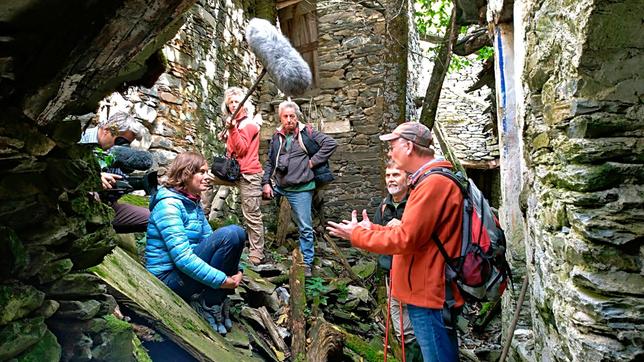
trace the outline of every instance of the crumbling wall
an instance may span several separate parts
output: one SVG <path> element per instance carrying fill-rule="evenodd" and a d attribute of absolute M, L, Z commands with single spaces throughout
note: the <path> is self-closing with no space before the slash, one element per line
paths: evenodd
<path fill-rule="evenodd" d="M 644 40 L 641 35 L 641 15 L 644 11 L 644 3 L 635 0 L 615 1 L 585 0 L 574 2 L 546 1 L 528 1 L 521 4 L 515 24 L 525 36 L 525 61 L 521 70 L 524 111 L 522 140 L 525 162 L 523 194 L 525 219 L 527 230 L 525 242 L 527 266 L 530 280 L 532 332 L 535 340 L 534 360 L 613 361 L 640 360 L 644 354 L 642 335 L 644 288 L 642 257 L 644 226 L 643 150 L 644 116 L 643 98 Z"/>
<path fill-rule="evenodd" d="M 382 194 L 382 165 L 387 153 L 377 137 L 383 129 L 388 130 L 404 120 L 408 112 L 405 108 L 415 91 L 407 85 L 408 43 L 414 43 L 407 35 L 411 25 L 408 0 L 387 1 L 386 8 L 377 4 L 367 5 L 333 0 L 316 2 L 318 28 L 319 86 L 304 97 L 295 99 L 300 105 L 308 121 L 338 140 L 340 146 L 330 162 L 337 178 L 325 191 L 329 216 L 345 213 L 348 205 L 371 209 L 380 201 Z M 136 86 L 121 94 L 125 101 L 124 108 L 133 112 L 150 130 L 150 138 L 142 143 L 154 154 L 155 168 L 164 168 L 179 152 L 196 148 L 207 155 L 224 150 L 224 144 L 215 138 L 222 125 L 219 107 L 224 88 L 234 85 L 251 86 L 258 73 L 258 66 L 244 39 L 244 29 L 253 12 L 252 6 L 240 1 L 200 0 L 189 13 L 186 22 L 173 39 L 161 50 L 168 68 L 151 88 Z M 268 139 L 279 124 L 276 109 L 281 99 L 269 76 L 265 77 L 259 89 L 251 99 L 264 119 L 260 157 L 265 161 Z"/>
<path fill-rule="evenodd" d="M 300 105 L 309 122 L 313 123 L 338 141 L 339 147 L 331 159 L 331 166 L 337 179 L 325 189 L 327 217 L 336 219 L 345 215 L 352 208 L 373 210 L 383 196 L 383 163 L 386 158 L 386 151 L 378 136 L 383 130 L 390 130 L 407 117 L 406 100 L 413 97 L 413 86 L 408 86 L 408 48 L 414 37 L 410 38 L 409 3 L 405 0 L 383 2 L 384 6 L 374 3 L 364 3 L 331 0 L 316 2 L 319 39 L 318 47 L 320 76 L 320 84 L 310 97 L 295 99 Z M 258 108 L 262 110 L 266 120 L 264 138 L 268 137 L 278 124 L 276 108 L 280 100 L 274 92 L 263 92 L 259 100 Z"/>
<path fill-rule="evenodd" d="M 116 108 L 132 113 L 150 130 L 150 138 L 141 145 L 151 151 L 155 161 L 154 168 L 166 168 L 177 154 L 189 150 L 200 150 L 208 156 L 223 152 L 224 144 L 215 137 L 222 128 L 223 122 L 221 118 L 220 105 L 224 90 L 230 86 L 250 86 L 255 77 L 256 67 L 255 57 L 249 50 L 244 38 L 244 29 L 249 19 L 249 4 L 242 1 L 208 0 L 199 0 L 186 15 L 186 20 L 173 39 L 163 45 L 161 49 L 165 70 L 151 87 L 134 86 L 118 95 L 124 100 Z"/>
<path fill-rule="evenodd" d="M 2 39 L 8 50 L 0 61 L 0 270 L 0 360 L 42 361 L 75 360 L 108 360 L 131 361 L 145 358 L 145 352 L 135 346 L 136 339 L 129 324 L 112 316 L 116 303 L 104 284 L 86 270 L 100 262 L 116 243 L 111 223 L 113 211 L 89 193 L 100 189 L 99 167 L 90 149 L 77 144 L 81 133 L 80 120 L 66 116 L 72 112 L 82 113 L 92 109 L 108 89 L 141 76 L 146 72 L 142 64 L 155 50 L 155 41 L 164 42 L 193 2 L 188 0 L 127 0 L 116 3 L 75 1 L 61 2 L 36 1 L 12 3 L 11 7 L 2 7 L 1 21 L 11 34 Z"/>

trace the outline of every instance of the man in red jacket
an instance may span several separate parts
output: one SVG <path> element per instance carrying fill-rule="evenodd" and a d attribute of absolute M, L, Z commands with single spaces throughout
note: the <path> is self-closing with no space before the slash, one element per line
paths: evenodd
<path fill-rule="evenodd" d="M 463 306 L 463 300 L 455 284 L 445 285 L 445 261 L 432 239 L 433 233 L 440 239 L 451 258 L 460 256 L 463 198 L 459 189 L 450 179 L 441 175 L 425 175 L 433 168 L 452 168 L 451 163 L 434 157 L 431 131 L 425 126 L 416 122 L 407 122 L 400 125 L 391 133 L 380 136 L 381 140 L 390 142 L 389 156 L 399 168 L 411 174 L 409 184 L 411 191 L 399 226 L 380 226 L 370 222 L 366 210 L 362 211 L 363 221 L 357 222 L 357 211 L 353 210 L 351 220 L 345 220 L 341 223 L 329 222 L 327 229 L 330 234 L 350 241 L 356 247 L 380 254 L 393 254 L 392 275 L 392 295 L 408 305 L 408 312 L 425 361 L 458 361 L 458 342 L 455 328 L 444 320 L 444 309 L 449 301 L 453 302 L 452 310 Z"/>

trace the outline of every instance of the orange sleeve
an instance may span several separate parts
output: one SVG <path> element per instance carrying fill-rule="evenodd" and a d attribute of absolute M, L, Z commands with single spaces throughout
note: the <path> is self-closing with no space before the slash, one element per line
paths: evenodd
<path fill-rule="evenodd" d="M 426 247 L 431 241 L 431 236 L 442 218 L 441 212 L 451 207 L 445 207 L 454 202 L 453 195 L 461 196 L 455 192 L 456 187 L 453 182 L 440 175 L 433 175 L 422 181 L 410 195 L 406 205 L 400 225 L 395 227 L 384 227 L 376 225 L 372 225 L 371 229 L 359 228 L 354 229 L 351 235 L 351 241 L 353 245 L 362 249 L 380 254 L 412 254 Z"/>

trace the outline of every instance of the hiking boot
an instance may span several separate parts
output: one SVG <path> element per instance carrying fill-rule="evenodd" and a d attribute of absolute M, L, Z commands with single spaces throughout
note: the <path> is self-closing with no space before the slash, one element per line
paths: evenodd
<path fill-rule="evenodd" d="M 206 320 L 213 330 L 223 335 L 225 335 L 227 332 L 222 322 L 221 306 L 214 306 L 210 307 L 206 306 L 204 300 L 201 298 L 190 301 L 190 306 L 205 320 Z"/>
<path fill-rule="evenodd" d="M 222 305 L 222 309 L 223 321 L 225 327 L 229 332 L 232 328 L 232 321 L 230 318 L 230 310 L 231 302 L 230 298 L 226 298 L 223 303 Z"/>
<path fill-rule="evenodd" d="M 249 256 L 248 258 L 248 262 L 253 266 L 257 266 L 261 264 L 263 260 L 258 257 L 254 256 Z"/>
<path fill-rule="evenodd" d="M 216 331 L 220 334 L 225 336 L 227 332 L 227 330 L 223 323 L 222 306 L 220 305 L 212 305 L 214 306 L 210 307 L 210 312 L 213 316 L 216 322 L 217 327 Z"/>
<path fill-rule="evenodd" d="M 304 268 L 304 276 L 307 277 L 312 277 L 312 267 L 309 265 L 305 265 Z"/>

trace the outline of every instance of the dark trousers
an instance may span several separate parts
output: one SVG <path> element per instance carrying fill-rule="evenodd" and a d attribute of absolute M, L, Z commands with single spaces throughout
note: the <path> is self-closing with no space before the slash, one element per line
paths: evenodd
<path fill-rule="evenodd" d="M 115 202 L 111 205 L 115 212 L 115 216 L 112 222 L 114 230 L 118 233 L 146 232 L 150 213 L 148 208 L 122 203 Z"/>
<path fill-rule="evenodd" d="M 239 270 L 239 263 L 244 245 L 247 239 L 247 235 L 243 228 L 236 225 L 230 225 L 219 228 L 215 231 L 206 239 L 201 242 L 193 251 L 198 257 L 205 261 L 211 266 L 223 272 L 228 276 L 235 275 Z M 176 268 L 159 278 L 171 289 L 185 300 L 189 301 L 191 296 L 200 292 L 205 300 L 206 305 L 210 306 L 222 303 L 228 294 L 233 294 L 235 290 L 229 289 L 213 289 L 193 279 Z"/>

